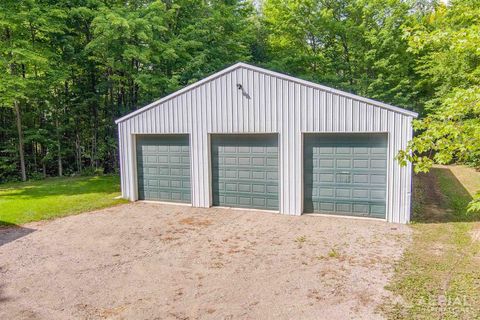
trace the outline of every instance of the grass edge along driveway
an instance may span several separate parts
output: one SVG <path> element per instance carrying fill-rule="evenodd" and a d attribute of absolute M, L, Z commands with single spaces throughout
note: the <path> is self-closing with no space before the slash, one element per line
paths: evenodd
<path fill-rule="evenodd" d="M 105 176 L 48 178 L 44 180 L 16 183 L 9 183 L 0 185 L 0 226 L 20 225 L 29 222 L 50 219 L 99 209 L 127 202 L 125 199 L 115 199 L 120 193 L 120 183 L 118 175 L 103 175 Z"/>
<path fill-rule="evenodd" d="M 413 243 L 407 248 L 401 261 L 397 264 L 394 278 L 387 288 L 402 298 L 400 302 L 387 301 L 381 308 L 389 319 L 480 319 L 480 249 L 480 241 L 474 239 L 473 234 L 480 234 L 480 214 L 466 214 L 466 207 L 474 190 L 467 190 L 457 177 L 463 180 L 458 174 L 453 174 L 458 168 L 436 167 L 428 175 L 422 174 L 415 177 L 414 184 L 415 199 L 413 209 Z M 480 174 L 471 170 L 469 178 L 474 174 L 480 182 Z"/>

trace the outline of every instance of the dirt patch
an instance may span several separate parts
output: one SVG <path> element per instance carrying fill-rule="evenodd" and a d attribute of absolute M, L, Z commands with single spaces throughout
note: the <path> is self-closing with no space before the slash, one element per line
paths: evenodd
<path fill-rule="evenodd" d="M 444 201 L 444 195 L 441 193 L 439 185 L 438 180 L 434 174 L 427 174 L 421 173 L 416 176 L 420 180 L 417 182 L 424 186 L 423 190 L 424 194 L 423 201 L 428 204 L 441 205 Z"/>
<path fill-rule="evenodd" d="M 0 246 L 0 319 L 153 319 L 319 319 L 377 319 L 382 317 L 375 313 L 376 307 L 390 295 L 384 288 L 392 274 L 394 264 L 400 257 L 404 248 L 410 241 L 410 228 L 402 225 L 396 226 L 380 221 L 308 216 L 294 217 L 262 212 L 253 212 L 213 208 L 201 209 L 178 206 L 137 203 L 26 226 L 35 231 Z"/>
<path fill-rule="evenodd" d="M 414 184 L 414 198 L 421 207 L 417 210 L 414 210 L 414 220 L 418 221 L 439 222 L 443 221 L 447 218 L 446 215 L 445 201 L 444 196 L 441 192 L 438 180 L 434 174 L 429 174 L 421 173 L 414 176 L 413 182 Z"/>
<path fill-rule="evenodd" d="M 208 226 L 212 224 L 212 221 L 210 220 L 204 220 L 193 217 L 188 217 L 190 218 L 185 218 L 180 220 L 179 223 L 185 225 L 189 225 L 201 227 L 204 226 Z"/>

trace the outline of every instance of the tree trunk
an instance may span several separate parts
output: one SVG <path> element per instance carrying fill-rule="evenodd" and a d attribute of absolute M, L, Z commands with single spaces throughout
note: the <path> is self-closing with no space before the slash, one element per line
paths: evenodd
<path fill-rule="evenodd" d="M 63 175 L 63 169 L 61 153 L 61 148 L 59 143 L 58 148 L 58 174 L 61 178 Z"/>
<path fill-rule="evenodd" d="M 34 168 L 36 174 L 38 170 L 37 159 L 37 144 L 34 140 L 32 143 L 32 147 L 33 151 L 32 153 L 34 162 Z"/>
<path fill-rule="evenodd" d="M 78 126 L 76 129 L 77 132 L 76 133 L 75 146 L 76 154 L 77 170 L 80 174 L 82 171 L 82 159 L 81 148 L 80 137 L 78 131 Z"/>
<path fill-rule="evenodd" d="M 57 138 L 57 142 L 58 150 L 57 148 L 58 154 L 58 176 L 63 176 L 62 156 L 61 153 L 61 142 L 59 128 L 59 123 L 57 118 L 56 120 Z"/>
<path fill-rule="evenodd" d="M 352 88 L 354 83 L 353 74 L 350 58 L 350 53 L 346 36 L 341 36 L 343 49 L 344 49 L 345 60 L 347 65 L 348 79 L 351 88 L 349 89 L 351 90 Z"/>
<path fill-rule="evenodd" d="M 14 104 L 14 109 L 16 118 L 16 122 L 18 134 L 18 141 L 19 151 L 20 161 L 21 175 L 22 181 L 26 181 L 27 180 L 24 156 L 24 147 L 23 134 L 20 109 L 18 102 L 15 99 Z"/>

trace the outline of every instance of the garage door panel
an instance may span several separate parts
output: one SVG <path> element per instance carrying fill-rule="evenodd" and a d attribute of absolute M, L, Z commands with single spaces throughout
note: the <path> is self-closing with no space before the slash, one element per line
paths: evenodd
<path fill-rule="evenodd" d="M 386 197 L 386 190 L 382 189 L 380 190 L 370 190 L 370 199 L 375 200 L 379 200 L 383 201 Z"/>
<path fill-rule="evenodd" d="M 335 189 L 333 188 L 325 187 L 323 188 L 316 188 L 315 191 L 319 194 L 315 194 L 315 196 L 324 197 L 334 197 L 335 195 Z"/>
<path fill-rule="evenodd" d="M 251 164 L 251 158 L 249 157 L 239 157 L 238 160 L 238 165 L 241 166 L 250 166 Z"/>
<path fill-rule="evenodd" d="M 267 198 L 266 200 L 266 204 L 267 208 L 278 208 L 279 206 L 279 204 L 278 197 L 274 197 L 276 198 Z"/>
<path fill-rule="evenodd" d="M 278 173 L 277 171 L 273 172 L 272 171 L 268 171 L 267 173 L 266 171 L 266 176 L 267 180 L 274 181 L 278 181 Z"/>
<path fill-rule="evenodd" d="M 386 209 L 384 205 L 383 204 L 379 204 L 377 205 L 372 205 L 370 206 L 370 210 L 371 214 L 376 216 L 383 217 L 384 217 Z"/>
<path fill-rule="evenodd" d="M 279 189 L 278 188 L 278 184 L 274 184 L 276 185 L 266 185 L 267 194 L 269 194 L 273 196 L 278 196 Z"/>
<path fill-rule="evenodd" d="M 353 213 L 365 214 L 365 215 L 369 213 L 369 206 L 368 204 L 354 203 L 353 206 Z"/>
<path fill-rule="evenodd" d="M 338 199 L 350 199 L 351 197 L 351 189 L 347 188 L 336 188 L 335 193 L 335 197 Z"/>
<path fill-rule="evenodd" d="M 335 167 L 335 164 L 333 159 L 326 159 L 320 162 L 319 160 L 317 160 L 315 161 L 316 167 L 320 168 L 321 169 L 331 169 Z M 313 165 L 314 161 L 311 161 L 308 163 Z"/>
<path fill-rule="evenodd" d="M 252 164 L 256 166 L 265 166 L 266 162 L 266 159 L 263 157 L 252 157 Z"/>
<path fill-rule="evenodd" d="M 354 168 L 361 169 L 367 169 L 369 168 L 369 164 L 368 159 L 355 159 L 353 160 L 354 166 Z"/>
<path fill-rule="evenodd" d="M 315 154 L 334 154 L 335 152 L 335 151 L 334 147 L 320 146 L 320 147 L 312 152 Z"/>
<path fill-rule="evenodd" d="M 378 184 L 382 185 L 386 183 L 386 175 L 384 174 L 371 174 L 370 177 L 370 183 L 373 184 Z"/>
<path fill-rule="evenodd" d="M 252 191 L 252 185 L 248 183 L 239 183 L 237 184 L 238 188 L 238 192 L 251 193 Z M 263 191 L 262 193 L 264 193 Z"/>
<path fill-rule="evenodd" d="M 222 187 L 224 185 L 225 187 L 225 189 L 224 190 L 228 192 L 237 192 L 238 190 L 238 185 L 235 183 L 227 183 L 223 184 L 222 183 Z"/>
<path fill-rule="evenodd" d="M 278 157 L 274 157 L 268 156 L 266 159 L 266 166 L 270 167 L 274 167 L 278 166 Z"/>
<path fill-rule="evenodd" d="M 255 193 L 261 193 L 259 194 L 266 193 L 267 189 L 265 185 L 261 184 L 252 184 L 251 186 L 252 190 L 251 191 Z"/>
<path fill-rule="evenodd" d="M 318 206 L 315 207 L 316 211 L 320 211 L 333 212 L 335 209 L 335 203 L 331 202 L 322 201 L 318 201 Z"/>
<path fill-rule="evenodd" d="M 239 170 L 234 172 L 238 172 L 238 178 L 239 180 L 244 179 L 257 179 L 264 180 L 265 176 L 265 173 L 263 172 L 252 172 L 251 170 L 245 169 L 240 169 L 236 168 L 238 169 L 231 169 L 234 170 Z"/>
<path fill-rule="evenodd" d="M 237 158 L 231 156 L 227 156 L 222 159 L 222 164 L 226 166 L 227 166 L 231 165 L 236 166 L 238 165 L 237 160 Z"/>
<path fill-rule="evenodd" d="M 278 185 L 258 184 L 258 182 L 254 182 L 246 180 L 237 180 L 232 182 L 221 182 L 223 181 L 216 182 L 212 189 L 215 190 L 219 190 L 225 192 L 246 193 L 250 194 L 254 194 L 269 195 L 277 197 L 278 189 Z"/>
<path fill-rule="evenodd" d="M 352 174 L 353 178 L 353 183 L 358 184 L 365 184 L 369 183 L 369 174 L 361 173 L 354 173 Z"/>
<path fill-rule="evenodd" d="M 363 146 L 361 147 L 355 147 L 353 148 L 354 152 L 354 154 L 361 155 L 367 155 L 369 152 L 369 148 L 367 147 L 363 147 Z"/>
<path fill-rule="evenodd" d="M 373 159 L 375 160 L 371 160 L 370 164 L 370 168 L 373 169 L 385 169 L 387 166 L 387 161 L 382 159 Z"/>
<path fill-rule="evenodd" d="M 240 174 L 241 176 L 241 172 L 238 171 L 232 168 L 233 169 L 228 169 L 224 170 L 224 177 L 228 179 L 235 179 L 239 177 Z"/>
<path fill-rule="evenodd" d="M 312 135 L 305 135 L 304 164 L 304 212 L 320 212 L 344 215 L 355 215 L 385 218 L 387 158 L 387 142 L 385 136 L 360 134 L 350 135 Z"/>
<path fill-rule="evenodd" d="M 266 207 L 267 205 L 266 200 L 268 199 L 262 198 L 252 197 L 252 206 L 257 207 Z"/>
<path fill-rule="evenodd" d="M 370 153 L 379 155 L 380 156 L 385 156 L 385 148 L 383 147 L 371 147 L 370 149 Z"/>
<path fill-rule="evenodd" d="M 256 154 L 256 153 L 260 154 L 264 154 L 268 151 L 267 150 L 266 146 L 253 146 L 251 149 L 252 153 Z"/>
<path fill-rule="evenodd" d="M 352 153 L 352 149 L 349 147 L 335 147 L 334 150 L 335 150 L 335 154 L 340 155 L 350 155 Z"/>
<path fill-rule="evenodd" d="M 273 135 L 214 135 L 212 139 L 212 183 L 213 205 L 278 210 L 278 154 L 277 137 Z"/>
<path fill-rule="evenodd" d="M 341 168 L 350 169 L 352 167 L 352 163 L 351 159 L 337 159 L 336 162 L 336 166 L 337 168 Z M 327 162 L 328 164 L 328 161 Z"/>
<path fill-rule="evenodd" d="M 352 196 L 353 199 L 368 199 L 369 197 L 369 190 L 363 189 L 353 189 Z"/>
<path fill-rule="evenodd" d="M 253 197 L 252 199 L 252 197 L 248 195 L 249 196 L 243 196 L 239 195 L 238 198 L 238 205 L 240 206 L 244 206 L 248 207 L 252 206 Z"/>
<path fill-rule="evenodd" d="M 235 150 L 233 151 L 224 151 L 227 152 L 231 152 L 236 154 L 237 152 L 239 153 L 243 153 L 247 154 L 250 153 L 250 146 L 239 146 L 235 148 L 229 147 L 228 150 Z"/>
<path fill-rule="evenodd" d="M 148 136 L 137 136 L 137 169 L 138 193 L 139 199 L 146 200 L 170 201 L 191 203 L 190 178 L 190 167 L 189 144 L 187 135 L 148 135 Z"/>
<path fill-rule="evenodd" d="M 335 177 L 333 173 L 320 173 L 318 174 L 314 174 L 314 178 L 313 182 L 334 182 Z"/>
<path fill-rule="evenodd" d="M 335 204 L 335 212 L 353 213 L 352 209 L 352 205 L 351 203 L 337 202 Z"/>

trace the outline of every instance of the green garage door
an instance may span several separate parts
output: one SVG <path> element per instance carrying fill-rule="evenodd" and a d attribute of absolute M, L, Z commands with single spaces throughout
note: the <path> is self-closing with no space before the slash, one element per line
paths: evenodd
<path fill-rule="evenodd" d="M 304 148 L 304 212 L 318 212 L 345 215 L 385 218 L 386 210 L 387 154 L 387 140 L 385 135 L 351 134 L 339 134 L 335 135 L 325 134 L 311 134 L 305 135 Z"/>
<path fill-rule="evenodd" d="M 238 207 L 277 210 L 279 206 L 278 193 L 278 144 L 276 135 L 256 135 L 247 134 L 243 135 L 214 135 L 211 140 L 212 154 L 212 179 L 213 205 L 219 206 Z"/>
<path fill-rule="evenodd" d="M 136 150 L 138 182 L 138 198 L 141 200 L 151 200 L 191 203 L 189 140 L 188 135 L 142 135 L 137 137 Z"/>

